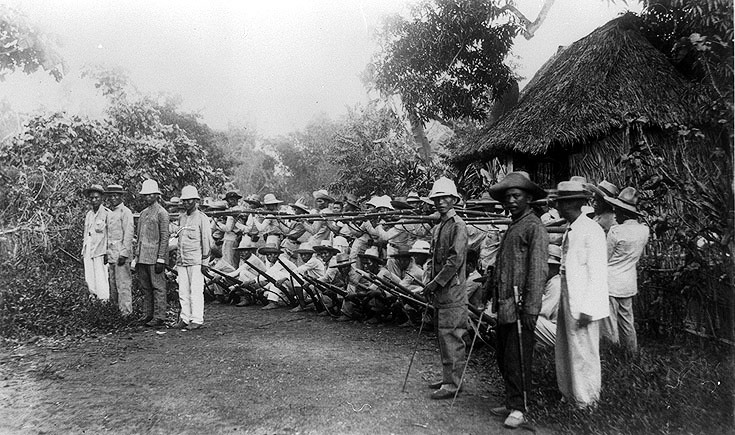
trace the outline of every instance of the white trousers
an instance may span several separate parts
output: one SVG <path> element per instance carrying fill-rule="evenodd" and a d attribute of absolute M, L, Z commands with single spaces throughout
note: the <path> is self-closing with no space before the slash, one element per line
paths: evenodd
<path fill-rule="evenodd" d="M 186 323 L 192 323 L 203 324 L 204 304 L 204 278 L 199 264 L 192 266 L 177 266 L 178 278 L 177 276 L 178 291 L 181 308 L 180 319 Z"/>
<path fill-rule="evenodd" d="M 104 256 L 99 256 L 92 258 L 84 256 L 83 259 L 86 283 L 91 294 L 95 295 L 99 299 L 105 301 L 109 300 L 110 295 L 108 277 L 108 269 L 104 262 Z"/>

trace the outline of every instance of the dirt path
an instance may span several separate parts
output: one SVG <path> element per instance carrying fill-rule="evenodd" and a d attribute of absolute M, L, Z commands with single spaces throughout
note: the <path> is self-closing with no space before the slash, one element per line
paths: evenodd
<path fill-rule="evenodd" d="M 488 352 L 479 352 L 467 372 L 466 389 L 452 408 L 449 401 L 430 401 L 426 383 L 440 375 L 439 354 L 433 334 L 423 334 L 405 394 L 400 391 L 417 329 L 336 322 L 310 313 L 290 313 L 284 310 L 262 311 L 258 309 L 211 305 L 206 310 L 207 328 L 192 333 L 167 329 L 163 335 L 147 329 L 56 346 L 41 342 L 0 353 L 0 433 L 49 433 L 196 434 L 225 433 L 270 434 L 457 434 L 506 433 L 501 421 L 486 412 L 499 402 L 496 370 L 488 367 Z"/>

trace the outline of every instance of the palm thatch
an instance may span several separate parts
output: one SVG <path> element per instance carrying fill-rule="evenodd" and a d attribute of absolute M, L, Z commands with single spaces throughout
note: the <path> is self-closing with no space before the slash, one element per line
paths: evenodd
<path fill-rule="evenodd" d="M 455 163 L 462 164 L 476 159 L 485 160 L 498 155 L 509 154 L 543 155 L 550 152 L 571 151 L 578 145 L 593 142 L 624 126 L 626 117 L 646 117 L 651 127 L 682 123 L 701 124 L 701 104 L 690 83 L 670 64 L 665 55 L 655 48 L 640 31 L 640 19 L 631 12 L 611 21 L 558 53 L 538 72 L 526 87 L 518 105 L 495 123 L 486 127 L 473 143 L 466 144 L 454 157 Z"/>

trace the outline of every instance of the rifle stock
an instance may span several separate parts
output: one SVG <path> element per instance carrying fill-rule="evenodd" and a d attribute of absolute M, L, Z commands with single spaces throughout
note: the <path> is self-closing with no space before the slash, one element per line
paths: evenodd
<path fill-rule="evenodd" d="M 256 272 L 276 287 L 285 295 L 288 300 L 290 304 L 296 304 L 297 302 L 287 289 L 279 283 L 273 278 L 264 271 L 259 268 L 243 258 L 240 259 L 243 261 L 249 266 Z"/>

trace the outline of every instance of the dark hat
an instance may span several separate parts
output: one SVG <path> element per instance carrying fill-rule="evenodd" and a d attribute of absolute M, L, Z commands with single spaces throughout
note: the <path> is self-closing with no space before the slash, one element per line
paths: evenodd
<path fill-rule="evenodd" d="M 256 194 L 251 194 L 244 198 L 243 200 L 255 206 L 256 207 L 261 207 L 262 205 L 261 201 L 260 200 L 260 196 Z"/>
<path fill-rule="evenodd" d="M 101 194 L 105 194 L 105 190 L 101 185 L 97 184 L 92 184 L 91 186 L 83 190 L 83 192 L 84 196 L 88 196 L 93 192 L 97 192 Z"/>
<path fill-rule="evenodd" d="M 492 186 L 488 189 L 489 195 L 496 200 L 501 202 L 506 191 L 511 188 L 517 188 L 528 192 L 535 199 L 545 198 L 547 194 L 546 191 L 536 184 L 531 181 L 527 172 L 521 171 L 508 173 L 499 183 Z"/>
<path fill-rule="evenodd" d="M 397 197 L 389 202 L 396 210 L 407 210 L 415 208 L 407 202 L 407 198 L 405 197 Z"/>
<path fill-rule="evenodd" d="M 235 198 L 240 199 L 243 197 L 237 191 L 233 190 L 231 190 L 226 193 L 223 198 L 223 199 L 227 200 L 226 199 L 234 197 Z"/>
<path fill-rule="evenodd" d="M 258 253 L 265 255 L 272 254 L 279 254 L 283 253 L 279 246 L 273 243 L 266 243 L 266 245 L 262 247 L 258 250 Z"/>
<path fill-rule="evenodd" d="M 125 194 L 124 190 L 122 186 L 117 184 L 111 184 L 107 186 L 105 190 L 105 194 Z"/>

